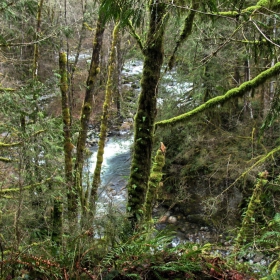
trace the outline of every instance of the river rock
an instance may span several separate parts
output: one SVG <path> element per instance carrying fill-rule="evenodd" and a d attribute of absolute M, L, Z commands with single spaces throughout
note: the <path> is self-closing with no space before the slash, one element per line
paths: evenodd
<path fill-rule="evenodd" d="M 260 262 L 264 259 L 264 255 L 260 252 L 257 252 L 253 259 L 254 263 Z"/>
<path fill-rule="evenodd" d="M 133 126 L 133 123 L 131 122 L 125 121 L 121 124 L 120 129 L 120 131 L 130 131 Z"/>
<path fill-rule="evenodd" d="M 167 222 L 171 224 L 175 224 L 177 222 L 177 218 L 174 216 L 169 216 L 167 220 Z"/>
<path fill-rule="evenodd" d="M 94 146 L 98 143 L 98 139 L 97 138 L 93 138 L 91 139 L 87 139 L 87 141 L 86 141 L 89 146 Z"/>

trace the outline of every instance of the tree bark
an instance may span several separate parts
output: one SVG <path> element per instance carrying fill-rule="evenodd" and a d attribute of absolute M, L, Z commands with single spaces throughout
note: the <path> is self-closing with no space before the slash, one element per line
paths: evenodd
<path fill-rule="evenodd" d="M 115 26 L 113 32 L 113 37 L 112 39 L 110 55 L 108 63 L 109 64 L 108 71 L 108 75 L 106 87 L 105 100 L 103 106 L 103 111 L 101 120 L 100 135 L 98 144 L 97 159 L 96 165 L 93 177 L 92 189 L 91 194 L 91 204 L 90 211 L 95 212 L 95 202 L 97 198 L 97 190 L 100 184 L 101 180 L 101 166 L 102 168 L 104 149 L 106 140 L 109 110 L 111 103 L 113 90 L 114 78 L 114 73 L 116 66 L 116 50 L 118 39 L 119 27 L 120 23 L 118 22 Z"/>
<path fill-rule="evenodd" d="M 98 16 L 96 31 L 94 41 L 90 68 L 86 83 L 86 89 L 83 107 L 82 108 L 80 123 L 80 129 L 77 144 L 77 150 L 75 166 L 75 183 L 76 187 L 80 190 L 80 197 L 83 211 L 86 211 L 87 203 L 87 194 L 84 193 L 82 186 L 82 178 L 84 162 L 85 151 L 86 139 L 88 130 L 88 126 L 92 109 L 92 105 L 94 93 L 94 89 L 96 81 L 97 76 L 99 72 L 100 56 L 101 49 L 103 40 L 103 36 L 105 29 L 105 24 L 102 13 L 100 11 Z"/>
<path fill-rule="evenodd" d="M 63 226 L 63 222 L 62 224 L 63 218 L 62 220 L 63 208 L 63 204 L 62 199 L 61 197 L 57 197 L 54 199 L 53 218 L 53 223 L 52 236 L 51 236 L 53 243 L 54 241 L 56 245 L 59 246 L 62 244 Z"/>
<path fill-rule="evenodd" d="M 162 168 L 164 167 L 165 163 L 165 147 L 162 142 L 160 147 L 157 151 L 154 161 L 149 180 L 144 207 L 144 213 L 145 221 L 149 223 L 152 219 L 152 212 L 156 196 L 157 193 L 159 188 L 162 177 Z"/>
<path fill-rule="evenodd" d="M 73 184 L 73 178 L 72 174 L 73 170 L 72 157 L 73 144 L 71 142 L 71 127 L 70 112 L 68 96 L 68 80 L 67 63 L 66 52 L 60 52 L 59 57 L 60 81 L 60 86 L 62 102 L 62 112 L 63 126 L 64 146 L 65 168 L 65 175 L 67 187 L 68 208 L 69 214 L 73 214 L 77 213 L 77 206 L 78 208 L 77 199 L 77 192 Z"/>
<path fill-rule="evenodd" d="M 236 239 L 236 244 L 235 244 L 237 247 L 248 241 L 248 236 L 251 232 L 251 230 L 254 218 L 255 213 L 261 203 L 261 197 L 263 186 L 265 186 L 267 182 L 267 177 L 268 173 L 269 172 L 265 171 L 259 175 L 260 178 L 258 179 L 249 202 L 245 215 L 242 221 L 242 224 Z"/>
<path fill-rule="evenodd" d="M 144 57 L 143 74 L 141 82 L 141 91 L 138 102 L 138 107 L 135 118 L 134 143 L 134 150 L 131 167 L 130 176 L 128 184 L 128 202 L 127 209 L 131 216 L 131 221 L 133 226 L 143 218 L 143 207 L 147 190 L 151 166 L 151 159 L 154 131 L 154 126 L 157 110 L 156 111 L 157 102 L 158 86 L 160 77 L 160 73 L 163 62 L 163 46 L 164 24 L 166 13 L 166 5 L 160 1 L 151 1 L 149 6 L 150 18 L 146 44 L 143 50 Z"/>

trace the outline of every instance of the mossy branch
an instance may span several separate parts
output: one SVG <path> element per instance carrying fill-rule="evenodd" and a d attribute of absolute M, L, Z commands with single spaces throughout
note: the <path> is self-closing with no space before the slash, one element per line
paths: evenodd
<path fill-rule="evenodd" d="M 44 184 L 52 179 L 52 177 L 51 177 L 49 178 L 48 178 L 42 182 L 37 183 L 22 187 L 17 188 L 1 189 L 0 191 L 0 195 L 11 194 L 19 192 L 25 190 L 29 190 L 41 185 Z"/>
<path fill-rule="evenodd" d="M 22 143 L 22 142 L 8 143 L 4 143 L 0 142 L 0 148 L 3 147 L 3 148 L 7 148 L 21 145 Z"/>
<path fill-rule="evenodd" d="M 200 114 L 208 109 L 213 108 L 219 105 L 221 105 L 230 100 L 234 98 L 241 97 L 246 93 L 264 83 L 264 82 L 280 73 L 280 61 L 272 67 L 264 71 L 250 81 L 245 82 L 238 87 L 229 90 L 223 95 L 215 97 L 209 100 L 203 104 L 192 110 L 188 112 L 178 116 L 165 120 L 160 121 L 156 123 L 156 127 L 162 127 L 175 124 L 182 123 L 199 114 Z"/>
<path fill-rule="evenodd" d="M 17 89 L 10 88 L 6 88 L 0 87 L 0 91 L 14 91 Z"/>
<path fill-rule="evenodd" d="M 135 39 L 137 43 L 140 48 L 140 49 L 143 53 L 143 48 L 144 48 L 140 37 L 136 32 L 133 26 L 132 27 L 132 23 L 129 19 L 128 24 L 128 25 L 130 32 L 130 33 L 134 39 Z"/>
<path fill-rule="evenodd" d="M 175 55 L 178 49 L 182 44 L 183 42 L 187 40 L 187 38 L 191 35 L 193 23 L 196 11 L 199 5 L 198 3 L 193 3 L 190 11 L 187 17 L 185 18 L 183 30 L 182 30 L 179 38 L 176 42 L 176 44 L 168 63 L 168 69 L 171 70 L 173 69 L 175 59 Z"/>
<path fill-rule="evenodd" d="M 0 157 L 0 161 L 8 163 L 8 162 L 12 162 L 13 160 L 9 158 Z"/>
<path fill-rule="evenodd" d="M 236 17 L 241 15 L 253 13 L 257 11 L 267 10 L 267 8 L 272 9 L 279 8 L 280 6 L 280 2 L 279 0 L 275 1 L 265 0 L 259 0 L 256 5 L 247 7 L 240 12 L 234 11 L 227 11 L 219 12 L 218 15 L 229 17 Z"/>
<path fill-rule="evenodd" d="M 2 147 L 4 148 L 8 148 L 22 145 L 23 142 L 21 140 L 20 142 L 8 143 L 6 143 L 0 142 L 0 148 Z M 34 133 L 31 137 L 33 137 L 42 133 L 46 131 L 42 129 L 43 130 L 39 130 Z"/>

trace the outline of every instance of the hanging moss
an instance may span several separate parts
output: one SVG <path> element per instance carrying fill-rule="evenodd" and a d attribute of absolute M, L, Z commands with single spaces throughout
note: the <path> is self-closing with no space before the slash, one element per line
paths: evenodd
<path fill-rule="evenodd" d="M 242 15 L 249 15 L 256 12 L 257 10 L 258 12 L 262 11 L 267 13 L 267 8 L 271 9 L 275 9 L 280 7 L 280 1 L 278 0 L 261 0 L 257 2 L 256 5 L 250 6 L 244 9 L 240 12 L 234 11 L 226 11 L 220 12 L 217 14 L 222 16 L 229 17 L 236 17 Z"/>
<path fill-rule="evenodd" d="M 208 109 L 213 108 L 219 105 L 221 105 L 230 100 L 234 98 L 241 97 L 245 94 L 251 90 L 256 88 L 263 83 L 269 79 L 279 74 L 280 70 L 280 61 L 270 68 L 264 71 L 257 76 L 253 79 L 247 82 L 245 82 L 238 87 L 227 91 L 224 95 L 215 97 L 209 100 L 203 104 L 192 110 L 188 112 L 173 118 L 166 120 L 160 121 L 155 124 L 157 128 L 158 127 L 172 125 L 185 122 L 187 120 L 207 110 Z"/>

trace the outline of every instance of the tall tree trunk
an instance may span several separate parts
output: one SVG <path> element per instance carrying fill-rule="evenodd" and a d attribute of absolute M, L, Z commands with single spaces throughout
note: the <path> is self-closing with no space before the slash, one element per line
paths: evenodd
<path fill-rule="evenodd" d="M 160 77 L 160 73 L 163 62 L 163 46 L 164 24 L 166 13 L 166 5 L 160 1 L 151 1 L 149 7 L 150 17 L 146 45 L 143 50 L 144 57 L 143 74 L 141 82 L 141 91 L 138 102 L 138 107 L 135 118 L 134 145 L 134 150 L 131 167 L 130 176 L 128 184 L 128 202 L 127 209 L 131 216 L 133 227 L 135 223 L 143 218 L 143 207 L 145 200 L 146 192 L 148 184 L 151 166 L 151 158 L 153 142 L 154 126 L 157 110 L 156 111 L 157 102 L 158 86 Z"/>
<path fill-rule="evenodd" d="M 60 81 L 60 86 L 62 101 L 62 114 L 63 122 L 64 144 L 65 168 L 65 172 L 66 182 L 68 190 L 67 199 L 68 197 L 68 208 L 69 214 L 74 215 L 77 213 L 77 206 L 78 208 L 77 199 L 77 192 L 75 187 L 74 189 L 72 171 L 73 171 L 72 156 L 73 145 L 71 142 L 71 127 L 70 112 L 68 96 L 68 81 L 67 62 L 66 53 L 61 51 L 59 55 Z"/>
<path fill-rule="evenodd" d="M 105 100 L 103 106 L 103 112 L 101 120 L 100 135 L 98 144 L 97 159 L 96 165 L 93 177 L 92 189 L 91 194 L 91 205 L 90 210 L 94 212 L 95 210 L 95 202 L 97 198 L 97 190 L 100 184 L 101 178 L 101 169 L 103 161 L 103 156 L 107 133 L 108 121 L 109 109 L 111 105 L 112 96 L 114 83 L 114 74 L 116 66 L 116 50 L 118 39 L 119 27 L 120 23 L 118 21 L 114 28 L 113 33 L 111 47 L 110 55 L 108 63 L 109 67 L 108 68 L 108 76 L 106 86 Z"/>
<path fill-rule="evenodd" d="M 97 76 L 99 72 L 100 56 L 101 49 L 103 40 L 103 36 L 105 28 L 105 24 L 104 17 L 100 11 L 98 17 L 96 30 L 93 47 L 91 62 L 89 73 L 86 83 L 86 90 L 83 107 L 82 108 L 80 123 L 80 129 L 77 144 L 77 150 L 75 166 L 75 183 L 76 187 L 80 190 L 80 195 L 83 211 L 85 211 L 87 207 L 87 194 L 83 192 L 82 183 L 82 178 L 84 162 L 85 151 L 86 139 L 88 130 L 88 126 L 92 109 L 92 105 L 95 85 Z"/>

